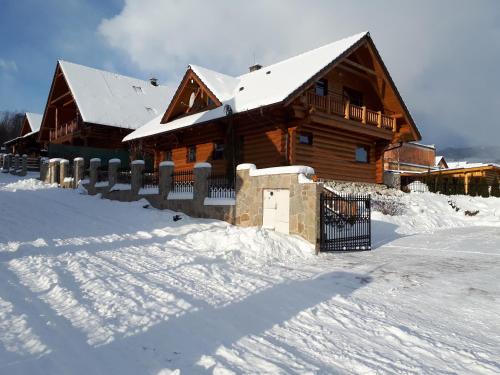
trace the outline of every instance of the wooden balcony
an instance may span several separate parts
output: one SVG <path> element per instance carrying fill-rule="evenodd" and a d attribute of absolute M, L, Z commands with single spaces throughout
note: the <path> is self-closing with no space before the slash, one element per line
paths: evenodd
<path fill-rule="evenodd" d="M 49 140 L 52 141 L 66 136 L 74 134 L 79 128 L 77 121 L 75 119 L 68 122 L 62 124 L 58 124 L 55 129 L 50 129 L 49 136 Z"/>
<path fill-rule="evenodd" d="M 358 106 L 350 103 L 342 98 L 329 95 L 327 96 L 321 96 L 311 92 L 307 92 L 305 97 L 306 105 L 320 111 L 330 114 L 341 116 L 346 119 L 356 121 L 367 125 L 376 127 L 396 132 L 396 119 L 379 111 L 374 111 L 363 106 Z"/>

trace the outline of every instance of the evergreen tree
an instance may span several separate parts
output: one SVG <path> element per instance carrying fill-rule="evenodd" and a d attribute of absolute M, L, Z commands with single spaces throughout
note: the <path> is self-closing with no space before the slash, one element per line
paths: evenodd
<path fill-rule="evenodd" d="M 477 196 L 478 189 L 477 178 L 475 177 L 471 177 L 469 181 L 469 187 L 468 192 L 470 196 Z"/>
<path fill-rule="evenodd" d="M 435 183 L 435 192 L 438 193 L 443 193 L 443 178 L 440 172 L 437 177 Z"/>
<path fill-rule="evenodd" d="M 462 178 L 457 178 L 456 183 L 456 194 L 463 195 L 465 194 L 465 188 L 464 179 Z"/>
<path fill-rule="evenodd" d="M 491 196 L 496 197 L 500 197 L 500 184 L 498 178 L 499 177 L 495 177 L 492 184 L 491 191 Z"/>
<path fill-rule="evenodd" d="M 485 198 L 489 197 L 489 188 L 485 177 L 480 177 L 479 182 L 478 191 L 478 195 Z"/>

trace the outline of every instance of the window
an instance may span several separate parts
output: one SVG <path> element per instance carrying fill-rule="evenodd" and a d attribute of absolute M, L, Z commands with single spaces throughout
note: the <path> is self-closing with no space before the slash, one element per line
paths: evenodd
<path fill-rule="evenodd" d="M 167 150 L 165 153 L 165 160 L 168 161 L 172 161 L 172 150 Z"/>
<path fill-rule="evenodd" d="M 221 141 L 221 143 L 216 143 L 214 146 L 213 156 L 213 160 L 219 160 L 224 159 L 224 145 Z"/>
<path fill-rule="evenodd" d="M 312 145 L 313 143 L 313 135 L 312 133 L 308 133 L 302 132 L 303 133 L 299 133 L 298 138 L 299 144 L 308 145 Z"/>
<path fill-rule="evenodd" d="M 207 97 L 207 105 L 210 106 L 214 104 L 213 100 L 209 97 Z"/>
<path fill-rule="evenodd" d="M 344 97 L 347 101 L 348 99 L 351 105 L 352 104 L 358 106 L 363 106 L 363 94 L 360 92 L 356 90 L 345 87 L 344 87 L 343 91 L 344 93 Z"/>
<path fill-rule="evenodd" d="M 328 94 L 328 83 L 327 79 L 321 79 L 317 81 L 315 87 L 315 91 L 316 95 L 323 96 L 327 96 Z"/>
<path fill-rule="evenodd" d="M 133 90 L 138 94 L 144 94 L 144 92 L 142 88 L 143 87 L 137 86 L 132 86 Z"/>
<path fill-rule="evenodd" d="M 187 162 L 196 162 L 196 146 L 189 146 L 187 152 Z"/>
<path fill-rule="evenodd" d="M 369 163 L 369 152 L 370 148 L 366 146 L 358 146 L 356 149 L 355 158 L 356 156 L 356 162 L 365 163 Z"/>

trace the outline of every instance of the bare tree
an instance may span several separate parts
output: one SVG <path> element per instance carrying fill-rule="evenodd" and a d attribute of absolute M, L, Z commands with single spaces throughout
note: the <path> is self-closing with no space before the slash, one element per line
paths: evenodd
<path fill-rule="evenodd" d="M 24 113 L 8 111 L 0 112 L 0 145 L 9 140 L 17 137 L 20 135 L 23 121 L 24 117 Z"/>

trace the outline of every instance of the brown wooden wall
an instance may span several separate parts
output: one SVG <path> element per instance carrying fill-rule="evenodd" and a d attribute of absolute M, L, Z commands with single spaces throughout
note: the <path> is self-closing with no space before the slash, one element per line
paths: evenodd
<path fill-rule="evenodd" d="M 404 163 L 408 163 L 421 165 L 426 166 L 434 166 L 436 153 L 435 149 L 418 145 L 405 143 L 402 147 L 387 151 L 385 154 L 385 158 L 387 161 L 391 161 Z"/>
<path fill-rule="evenodd" d="M 217 173 L 223 173 L 226 168 L 226 160 L 213 160 L 214 145 L 219 142 L 226 143 L 230 142 L 226 137 L 228 123 L 219 122 L 194 127 L 175 133 L 175 135 L 167 134 L 149 140 L 145 139 L 143 143 L 144 150 L 154 156 L 154 162 L 156 166 L 166 158 L 167 150 L 172 150 L 172 160 L 175 164 L 176 169 L 192 169 L 197 162 L 210 162 Z M 242 118 L 234 122 L 234 138 L 237 150 L 237 163 L 253 163 L 259 168 L 265 168 L 286 165 L 286 128 L 277 119 L 261 118 Z M 196 162 L 187 162 L 188 147 L 192 145 L 196 145 Z"/>
<path fill-rule="evenodd" d="M 364 135 L 346 132 L 324 125 L 312 123 L 305 123 L 298 126 L 297 131 L 297 137 L 295 137 L 295 155 L 293 157 L 295 164 L 310 166 L 314 168 L 317 176 L 321 178 L 361 182 L 379 183 L 383 182 L 383 149 L 388 142 L 378 143 L 371 137 Z M 356 161 L 355 153 L 357 146 L 365 146 L 369 147 L 369 163 L 361 163 Z M 298 144 L 298 135 L 302 132 L 313 133 L 313 145 Z"/>

